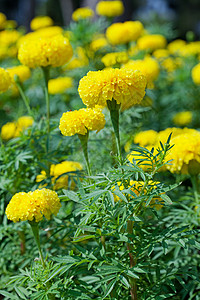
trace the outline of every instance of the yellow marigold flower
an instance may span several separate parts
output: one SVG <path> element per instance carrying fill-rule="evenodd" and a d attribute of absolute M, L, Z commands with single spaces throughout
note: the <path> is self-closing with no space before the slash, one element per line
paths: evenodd
<path fill-rule="evenodd" d="M 144 181 L 138 181 L 130 180 L 130 183 L 131 191 L 133 191 L 138 197 L 144 185 Z M 163 205 L 163 201 L 161 197 L 159 196 L 162 194 L 158 194 L 153 197 L 149 205 L 151 207 L 155 207 L 158 211 Z M 144 189 L 143 194 L 149 194 L 153 192 L 153 191 L 157 189 L 157 185 L 161 183 L 157 181 L 155 182 L 151 180 L 150 182 L 149 180 L 147 187 Z M 118 182 L 119 190 L 122 191 L 124 190 L 124 185 L 120 182 Z M 119 201 L 121 199 L 116 195 L 114 193 L 114 197 L 115 201 Z M 112 190 L 116 190 L 114 186 Z M 144 204 L 145 206 L 145 203 Z"/>
<path fill-rule="evenodd" d="M 2 46 L 6 46 L 8 47 L 16 43 L 19 39 L 21 37 L 22 33 L 21 33 L 16 30 L 5 30 L 0 32 L 0 45 Z"/>
<path fill-rule="evenodd" d="M 102 37 L 101 38 L 95 39 L 95 40 L 91 42 L 90 46 L 91 50 L 95 52 L 104 47 L 108 45 L 108 43 L 106 39 L 107 38 Z"/>
<path fill-rule="evenodd" d="M 124 12 L 124 6 L 122 1 L 101 1 L 97 3 L 96 10 L 97 14 L 102 16 L 109 17 L 114 17 L 122 15 Z"/>
<path fill-rule="evenodd" d="M 186 128 L 180 129 L 182 128 L 171 127 L 173 128 L 166 128 L 166 129 L 161 131 L 157 133 L 157 139 L 155 143 L 156 147 L 161 141 L 163 144 L 167 142 L 167 140 L 170 134 L 172 133 L 172 135 L 171 137 L 173 138 L 179 135 L 181 135 L 187 133 L 192 134 L 196 131 L 194 129 Z M 170 144 L 172 144 L 171 142 L 170 140 Z"/>
<path fill-rule="evenodd" d="M 101 58 L 101 60 L 107 68 L 108 67 L 113 66 L 117 64 L 122 64 L 127 62 L 129 58 L 128 59 L 128 55 L 127 52 L 123 51 L 124 52 L 118 52 L 108 53 Z"/>
<path fill-rule="evenodd" d="M 82 166 L 80 163 L 72 161 L 63 161 L 62 163 L 56 164 L 51 165 L 50 170 L 50 176 L 52 176 L 52 180 L 53 187 L 55 190 L 68 187 L 69 175 L 64 173 L 72 173 L 77 171 L 82 170 Z M 41 174 L 37 176 L 36 181 L 36 182 L 40 182 L 46 178 L 46 173 L 45 171 L 41 171 Z M 74 182 L 72 179 L 70 188 L 73 188 L 75 183 Z"/>
<path fill-rule="evenodd" d="M 80 80 L 78 90 L 83 103 L 89 107 L 95 107 L 95 105 L 106 106 L 106 101 L 114 99 L 119 104 L 121 104 L 121 109 L 123 110 L 129 108 L 134 105 L 140 103 L 145 94 L 146 78 L 142 75 L 140 71 L 136 71 L 120 69 L 110 69 L 112 68 L 99 71 L 91 71 L 85 76 Z"/>
<path fill-rule="evenodd" d="M 200 83 L 200 63 L 198 64 L 194 67 L 193 67 L 191 75 L 192 75 L 192 79 L 195 84 L 199 85 Z"/>
<path fill-rule="evenodd" d="M 38 16 L 31 20 L 30 26 L 33 31 L 38 30 L 38 29 L 50 26 L 54 25 L 53 24 L 53 20 L 48 16 Z"/>
<path fill-rule="evenodd" d="M 50 94 L 56 94 L 65 92 L 65 90 L 73 86 L 73 79 L 70 77 L 57 77 L 59 78 L 49 80 L 48 85 L 48 90 Z"/>
<path fill-rule="evenodd" d="M 19 118 L 18 118 L 17 122 L 17 126 L 21 128 L 21 129 L 25 129 L 33 125 L 34 121 L 34 119 L 32 117 L 28 116 L 23 116 Z"/>
<path fill-rule="evenodd" d="M 174 124 L 180 126 L 185 126 L 191 123 L 192 121 L 192 112 L 190 111 L 182 111 L 184 112 L 180 112 L 174 115 L 173 120 Z"/>
<path fill-rule="evenodd" d="M 136 134 L 134 138 L 134 142 L 135 144 L 139 144 L 139 146 L 146 147 L 144 146 L 154 145 L 156 141 L 157 136 L 157 132 L 153 130 L 148 130 L 146 131 L 142 131 Z"/>
<path fill-rule="evenodd" d="M 73 12 L 72 17 L 72 19 L 75 21 L 79 21 L 81 19 L 85 19 L 92 18 L 94 15 L 94 13 L 92 9 L 88 7 L 82 7 L 77 9 Z"/>
<path fill-rule="evenodd" d="M 173 54 L 178 54 L 180 49 L 183 49 L 181 48 L 185 47 L 186 43 L 186 41 L 180 39 L 176 39 L 178 40 L 175 40 L 170 43 L 169 43 L 167 47 L 170 53 Z"/>
<path fill-rule="evenodd" d="M 177 58 L 168 57 L 168 58 L 162 60 L 161 62 L 161 66 L 168 72 L 172 72 L 177 69 L 177 68 L 181 66 L 182 62 L 180 59 L 180 58 L 177 57 Z"/>
<path fill-rule="evenodd" d="M 156 80 L 160 72 L 160 70 L 158 62 L 154 59 L 150 57 L 146 57 L 142 60 L 131 60 L 124 65 L 123 67 L 127 69 L 135 70 L 139 70 L 145 76 L 147 80 L 147 87 L 150 88 L 152 87 L 152 84 L 154 80 Z"/>
<path fill-rule="evenodd" d="M 192 42 L 186 45 L 179 50 L 179 55 L 186 57 L 189 56 L 195 56 L 200 54 L 200 41 L 195 41 L 197 42 Z"/>
<path fill-rule="evenodd" d="M 4 140 L 8 140 L 12 139 L 15 135 L 16 129 L 16 123 L 14 122 L 7 122 L 6 124 L 2 126 L 1 131 L 1 138 Z"/>
<path fill-rule="evenodd" d="M 129 41 L 134 41 L 138 39 L 138 38 L 141 34 L 143 30 L 143 26 L 141 22 L 139 21 L 126 21 L 128 22 L 120 23 L 115 23 L 108 27 L 106 31 L 106 36 L 108 40 L 111 45 L 125 44 L 131 42 Z"/>
<path fill-rule="evenodd" d="M 39 66 L 44 67 L 49 66 L 56 67 L 64 65 L 68 61 L 69 61 L 72 56 L 73 52 L 72 48 L 68 40 L 61 35 L 57 35 L 50 38 L 45 38 L 35 39 L 28 41 L 25 40 L 20 46 L 18 54 L 18 57 L 21 63 L 31 68 L 34 68 Z"/>
<path fill-rule="evenodd" d="M 159 60 L 163 60 L 162 59 L 170 56 L 170 54 L 169 50 L 165 49 L 158 49 L 153 52 L 153 56 Z"/>
<path fill-rule="evenodd" d="M 14 77 L 16 74 L 19 78 L 20 82 L 24 82 L 26 80 L 30 78 L 31 74 L 30 70 L 27 66 L 21 65 L 17 66 L 11 68 L 7 68 L 7 70 L 9 74 L 12 79 L 13 83 L 16 81 L 14 81 Z"/>
<path fill-rule="evenodd" d="M 171 149 L 167 157 L 167 160 L 172 160 L 169 165 L 166 166 L 167 168 L 171 173 L 194 174 L 200 173 L 200 134 L 196 129 L 192 132 L 179 135 L 178 135 L 171 140 L 171 144 L 174 145 Z"/>
<path fill-rule="evenodd" d="M 81 47 L 77 47 L 75 51 L 75 57 L 70 60 L 67 64 L 63 66 L 63 70 L 69 70 L 82 67 L 88 65 L 89 61 L 86 55 L 85 50 Z"/>
<path fill-rule="evenodd" d="M 5 69 L 1 68 L 0 69 L 0 92 L 4 92 L 7 91 L 11 83 L 11 78 L 9 74 Z"/>
<path fill-rule="evenodd" d="M 5 27 L 7 18 L 6 18 L 5 14 L 4 14 L 0 12 L 0 29 L 4 29 Z"/>
<path fill-rule="evenodd" d="M 137 42 L 137 45 L 140 50 L 148 50 L 152 51 L 156 49 L 163 48 L 165 48 L 167 44 L 167 41 L 165 37 L 161 35 L 157 34 L 154 34 L 150 35 L 145 35 L 139 38 Z"/>
<path fill-rule="evenodd" d="M 73 111 L 69 111 L 63 114 L 60 120 L 60 123 L 59 128 L 61 132 L 64 136 L 71 136 L 77 134 L 85 135 L 87 132 L 87 130 L 91 131 L 95 130 L 98 132 L 105 127 L 105 118 L 100 108 L 93 108 L 95 109 L 88 108 L 84 108 L 79 110 Z"/>
<path fill-rule="evenodd" d="M 45 188 L 40 190 L 36 190 L 32 192 L 24 193 L 26 192 L 21 192 L 14 195 L 10 201 L 6 209 L 6 214 L 8 219 L 14 222 L 23 221 L 29 220 L 27 221 L 33 221 L 38 222 L 42 220 L 43 216 L 49 220 L 52 214 L 56 215 L 58 212 L 61 206 L 59 198 L 56 192 Z"/>

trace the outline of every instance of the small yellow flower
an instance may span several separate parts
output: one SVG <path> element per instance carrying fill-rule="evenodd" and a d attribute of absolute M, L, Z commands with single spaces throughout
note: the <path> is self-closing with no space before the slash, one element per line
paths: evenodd
<path fill-rule="evenodd" d="M 138 39 L 138 38 L 141 34 L 143 30 L 143 26 L 141 22 L 137 21 L 126 21 L 128 22 L 120 23 L 115 23 L 108 27 L 106 31 L 106 36 L 108 40 L 111 45 L 125 44 Z"/>
<path fill-rule="evenodd" d="M 157 34 L 154 34 L 150 35 L 145 35 L 139 38 L 137 42 L 137 45 L 140 50 L 147 50 L 152 51 L 156 49 L 163 48 L 165 48 L 167 44 L 167 41 L 165 37 L 161 35 Z"/>
<path fill-rule="evenodd" d="M 178 40 L 175 40 L 168 44 L 167 47 L 170 53 L 173 54 L 178 54 L 181 48 L 182 50 L 183 46 L 184 48 L 186 44 L 186 41 L 180 39 L 176 39 Z"/>
<path fill-rule="evenodd" d="M 8 219 L 14 222 L 23 221 L 33 221 L 38 222 L 42 220 L 43 216 L 49 220 L 52 214 L 56 215 L 61 207 L 60 201 L 56 192 L 45 188 L 40 190 L 36 190 L 32 192 L 24 193 L 26 192 L 21 192 L 14 195 L 10 201 L 6 209 L 6 214 Z"/>
<path fill-rule="evenodd" d="M 81 7 L 83 8 L 79 8 L 74 11 L 72 15 L 72 19 L 75 21 L 80 21 L 78 20 L 92 18 L 94 15 L 94 13 L 92 9 L 88 7 Z"/>
<path fill-rule="evenodd" d="M 157 136 L 157 132 L 153 130 L 148 130 L 146 131 L 142 131 L 136 134 L 134 138 L 134 143 L 136 144 L 140 144 L 138 145 L 144 147 L 147 146 L 154 145 L 156 141 Z"/>
<path fill-rule="evenodd" d="M 84 49 L 81 47 L 77 47 L 75 50 L 74 56 L 67 64 L 62 67 L 63 70 L 69 70 L 82 67 L 88 65 L 89 62 Z"/>
<path fill-rule="evenodd" d="M 116 1 L 99 1 L 96 7 L 96 10 L 97 14 L 102 16 L 109 17 L 114 17 L 119 16 L 123 14 L 124 10 L 123 2 L 122 1 L 118 1 L 114 0 Z"/>
<path fill-rule="evenodd" d="M 2 126 L 1 131 L 1 138 L 4 140 L 8 140 L 12 139 L 15 135 L 16 129 L 16 123 L 14 122 L 7 122 L 6 124 Z"/>
<path fill-rule="evenodd" d="M 195 84 L 199 85 L 200 83 L 200 63 L 198 64 L 194 67 L 193 67 L 191 75 L 192 75 L 192 79 Z"/>
<path fill-rule="evenodd" d="M 59 78 L 49 80 L 48 83 L 48 90 L 50 94 L 55 94 L 62 93 L 66 91 L 66 89 L 71 88 L 73 85 L 73 79 L 70 77 L 57 77 Z"/>
<path fill-rule="evenodd" d="M 90 45 L 91 50 L 95 52 L 104 47 L 108 45 L 108 43 L 105 37 L 100 37 L 102 38 L 98 38 L 92 41 Z"/>
<path fill-rule="evenodd" d="M 22 65 L 18 65 L 20 66 L 16 66 L 11 68 L 7 68 L 7 70 L 9 74 L 12 79 L 13 84 L 15 81 L 14 82 L 14 77 L 16 74 L 19 78 L 20 82 L 24 82 L 26 80 L 30 78 L 31 74 L 30 69 L 26 66 Z"/>
<path fill-rule="evenodd" d="M 100 108 L 93 108 L 95 109 L 88 108 L 84 108 L 79 110 L 73 111 L 69 111 L 63 114 L 60 120 L 60 123 L 59 128 L 64 136 L 71 136 L 77 134 L 85 135 L 86 134 L 88 130 L 92 131 L 96 130 L 98 132 L 105 127 L 105 118 Z"/>
<path fill-rule="evenodd" d="M 38 16 L 31 20 L 30 26 L 33 31 L 38 30 L 38 29 L 50 26 L 54 25 L 53 24 L 53 20 L 48 16 Z"/>
<path fill-rule="evenodd" d="M 182 111 L 184 112 L 180 112 L 174 115 L 173 120 L 174 124 L 178 126 L 185 126 L 191 123 L 192 121 L 192 112 L 190 111 Z"/>
<path fill-rule="evenodd" d="M 0 92 L 4 92 L 8 90 L 8 89 L 11 84 L 11 78 L 9 74 L 5 69 L 1 68 L 0 69 Z"/>
<path fill-rule="evenodd" d="M 78 91 L 83 103 L 89 107 L 95 107 L 95 105 L 106 106 L 106 101 L 114 99 L 118 103 L 116 104 L 121 104 L 121 110 L 127 109 L 134 105 L 139 104 L 145 95 L 146 79 L 141 73 L 140 71 L 136 71 L 121 69 L 114 69 L 110 68 L 100 71 L 91 71 L 85 76 L 80 80 L 79 85 Z"/>
<path fill-rule="evenodd" d="M 31 68 L 34 68 L 39 66 L 44 67 L 49 66 L 56 67 L 61 66 L 68 62 L 72 56 L 73 52 L 72 48 L 68 40 L 61 35 L 57 35 L 50 38 L 42 38 L 26 40 L 21 44 L 18 53 L 18 57 L 21 63 Z"/>
<path fill-rule="evenodd" d="M 129 58 L 128 59 L 128 55 L 127 52 L 123 51 L 124 52 L 118 52 L 108 53 L 102 57 L 101 61 L 103 62 L 106 67 L 110 67 L 115 65 L 118 64 L 122 64 L 127 62 Z"/>
<path fill-rule="evenodd" d="M 17 43 L 18 39 L 19 40 L 22 35 L 22 33 L 21 33 L 16 30 L 4 30 L 0 32 L 0 44 L 2 48 L 2 46 L 6 46 L 8 47 Z"/>
<path fill-rule="evenodd" d="M 7 140 L 20 136 L 21 132 L 28 128 L 28 127 L 32 126 L 34 121 L 32 117 L 28 116 L 22 116 L 15 122 L 9 122 L 2 126 L 1 131 L 1 136 L 3 140 Z"/>

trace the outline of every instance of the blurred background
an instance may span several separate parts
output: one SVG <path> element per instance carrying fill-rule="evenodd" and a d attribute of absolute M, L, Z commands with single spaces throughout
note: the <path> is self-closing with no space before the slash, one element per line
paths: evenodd
<path fill-rule="evenodd" d="M 170 22 L 176 32 L 176 38 L 186 38 L 192 30 L 194 33 L 194 39 L 200 39 L 200 0 L 123 0 L 125 8 L 125 12 L 122 16 L 115 18 L 115 22 L 125 21 L 130 19 L 134 20 L 138 19 L 148 26 L 154 23 L 161 24 L 164 22 Z M 7 15 L 8 19 L 16 20 L 18 24 L 26 27 L 27 31 L 30 30 L 29 26 L 31 19 L 38 15 L 48 15 L 54 20 L 55 25 L 66 26 L 70 23 L 72 12 L 79 7 L 86 6 L 90 6 L 94 11 L 98 0 L 0 0 L 0 11 Z"/>

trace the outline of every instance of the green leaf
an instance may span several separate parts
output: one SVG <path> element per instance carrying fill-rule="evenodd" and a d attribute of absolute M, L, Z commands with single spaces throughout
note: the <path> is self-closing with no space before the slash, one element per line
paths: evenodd
<path fill-rule="evenodd" d="M 76 237 L 73 239 L 73 243 L 74 243 L 86 240 L 90 239 L 95 238 L 95 235 L 84 235 L 82 236 Z"/>
<path fill-rule="evenodd" d="M 170 198 L 170 197 L 165 194 L 160 194 L 160 197 L 163 199 L 166 204 L 171 205 L 172 203 L 171 199 Z"/>
<path fill-rule="evenodd" d="M 79 198 L 77 194 L 78 193 L 76 193 L 73 191 L 63 189 L 62 192 L 63 190 L 64 195 L 65 196 L 70 200 L 74 201 L 75 202 L 80 202 Z M 62 199 L 62 200 L 67 201 L 67 200 Z M 63 197 L 63 195 L 61 196 L 59 197 Z"/>
<path fill-rule="evenodd" d="M 116 283 L 118 278 L 113 279 L 110 283 L 109 283 L 106 291 L 103 297 L 103 299 L 108 296 L 114 287 L 115 283 Z"/>
<path fill-rule="evenodd" d="M 126 273 L 127 275 L 133 278 L 139 279 L 139 276 L 132 272 L 133 271 L 128 270 Z"/>
<path fill-rule="evenodd" d="M 8 292 L 1 290 L 0 289 L 0 294 L 8 298 L 8 299 L 12 299 L 17 300 L 18 298 L 14 295 Z"/>

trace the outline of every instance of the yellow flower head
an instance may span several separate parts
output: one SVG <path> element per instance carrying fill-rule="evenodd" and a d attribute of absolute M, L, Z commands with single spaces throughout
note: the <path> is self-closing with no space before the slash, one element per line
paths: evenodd
<path fill-rule="evenodd" d="M 142 131 L 136 134 L 134 138 L 134 142 L 135 144 L 139 144 L 139 146 L 146 147 L 144 146 L 154 145 L 156 141 L 157 136 L 157 132 L 153 130 L 148 130 L 146 131 Z"/>
<path fill-rule="evenodd" d="M 147 50 L 152 51 L 156 49 L 163 48 L 165 48 L 167 44 L 167 41 L 165 37 L 161 35 L 157 34 L 154 34 L 150 35 L 145 35 L 139 38 L 137 42 L 137 45 L 140 50 Z"/>
<path fill-rule="evenodd" d="M 59 128 L 64 136 L 71 136 L 77 134 L 85 135 L 87 132 L 87 130 L 91 131 L 95 130 L 98 132 L 105 127 L 105 118 L 100 108 L 93 108 L 95 109 L 88 108 L 84 108 L 79 110 L 73 111 L 69 111 L 63 114 L 60 120 L 60 123 Z"/>
<path fill-rule="evenodd" d="M 90 46 L 91 50 L 95 52 L 104 47 L 108 45 L 108 43 L 105 37 L 100 37 L 102 38 L 95 39 L 95 40 L 91 42 Z"/>
<path fill-rule="evenodd" d="M 5 27 L 7 18 L 6 18 L 5 14 L 4 14 L 0 12 L 0 29 L 4 29 Z"/>
<path fill-rule="evenodd" d="M 165 49 L 158 49 L 153 52 L 153 56 L 159 60 L 161 60 L 161 61 L 165 58 L 169 57 L 170 55 L 170 54 L 169 50 Z"/>
<path fill-rule="evenodd" d="M 167 160 L 172 160 L 169 165 L 166 166 L 168 170 L 172 173 L 193 174 L 200 173 L 200 134 L 197 130 L 193 130 L 193 132 L 183 134 L 175 136 L 171 141 L 171 144 L 174 145 L 171 149 L 167 157 Z"/>
<path fill-rule="evenodd" d="M 97 14 L 102 16 L 109 17 L 114 17 L 119 16 L 123 14 L 124 10 L 123 2 L 121 1 L 101 1 L 97 3 L 96 10 Z"/>
<path fill-rule="evenodd" d="M 48 90 L 50 94 L 56 94 L 65 92 L 65 90 L 73 86 L 73 79 L 70 77 L 57 77 L 59 78 L 49 80 L 48 85 Z"/>
<path fill-rule="evenodd" d="M 4 30 L 0 32 L 0 44 L 2 48 L 2 46 L 6 46 L 8 47 L 14 44 L 18 41 L 22 34 L 16 30 Z"/>
<path fill-rule="evenodd" d="M 60 201 L 56 192 L 45 188 L 40 190 L 36 190 L 32 192 L 24 193 L 26 192 L 21 192 L 14 195 L 10 201 L 6 209 L 6 214 L 8 219 L 14 222 L 23 221 L 34 221 L 38 222 L 42 220 L 43 216 L 49 220 L 52 214 L 56 215 L 61 207 Z"/>
<path fill-rule="evenodd" d="M 30 40 L 25 40 L 20 46 L 18 54 L 18 57 L 21 63 L 31 68 L 34 68 L 39 66 L 44 67 L 48 66 L 57 67 L 63 65 L 69 61 L 72 56 L 73 52 L 72 48 L 68 40 L 61 35 L 57 35 L 50 38 L 41 38 Z"/>
<path fill-rule="evenodd" d="M 88 7 L 82 7 L 77 9 L 73 12 L 72 17 L 72 19 L 77 22 L 78 21 L 81 19 L 85 19 L 92 18 L 94 15 L 94 13 L 92 9 Z"/>
<path fill-rule="evenodd" d="M 8 68 L 7 70 L 9 74 L 12 79 L 13 84 L 15 81 L 14 82 L 14 77 L 16 74 L 19 78 L 20 82 L 23 82 L 29 78 L 30 78 L 31 74 L 30 70 L 27 66 L 21 65 L 13 67 L 12 68 Z"/>
<path fill-rule="evenodd" d="M 51 165 L 50 170 L 50 176 L 52 176 L 52 182 L 54 190 L 60 189 L 63 188 L 68 188 L 69 175 L 68 174 L 62 175 L 65 173 L 72 173 L 82 169 L 82 165 L 80 163 L 72 161 L 63 161 L 62 163 L 56 164 Z M 37 176 L 36 181 L 36 182 L 40 182 L 46 178 L 46 172 L 44 171 L 42 171 L 40 175 Z M 72 180 L 70 188 L 73 188 L 74 185 L 74 181 Z"/>
<path fill-rule="evenodd" d="M 72 58 L 67 64 L 63 66 L 63 70 L 69 70 L 81 67 L 88 65 L 89 62 L 84 49 L 81 47 L 77 47 L 75 51 L 75 57 Z"/>
<path fill-rule="evenodd" d="M 184 47 L 186 45 L 186 41 L 180 39 L 176 39 L 178 40 L 175 40 L 168 44 L 167 47 L 171 55 L 172 54 L 178 54 L 180 49 Z"/>
<path fill-rule="evenodd" d="M 32 125 L 34 121 L 32 117 L 28 116 L 22 116 L 15 122 L 9 122 L 2 126 L 1 131 L 1 136 L 3 140 L 7 140 L 20 136 L 20 133 Z"/>
<path fill-rule="evenodd" d="M 118 52 L 108 53 L 102 57 L 101 61 L 103 62 L 106 67 L 114 66 L 114 65 L 118 64 L 122 64 L 127 62 L 129 58 L 128 59 L 128 55 L 127 52 L 123 51 L 124 52 Z"/>
<path fill-rule="evenodd" d="M 79 85 L 78 91 L 83 103 L 89 107 L 95 107 L 95 105 L 106 106 L 106 101 L 114 99 L 119 104 L 121 104 L 121 109 L 123 110 L 129 108 L 135 104 L 139 104 L 145 95 L 146 79 L 141 73 L 140 71 L 136 71 L 121 69 L 114 69 L 110 68 L 100 71 L 91 71 L 85 76 L 80 80 Z"/>
<path fill-rule="evenodd" d="M 138 181 L 130 180 L 130 190 L 138 197 L 144 185 L 144 181 Z M 151 207 L 155 207 L 158 211 L 163 205 L 163 201 L 161 197 L 159 196 L 162 194 L 158 194 L 153 197 L 149 205 Z M 147 187 L 144 189 L 143 194 L 144 195 L 149 194 L 153 192 L 157 189 L 157 185 L 161 183 L 159 182 L 155 182 L 151 180 L 150 182 L 149 180 Z M 120 182 L 118 182 L 119 190 L 122 191 L 124 190 L 124 185 Z M 119 201 L 121 199 L 116 195 L 114 193 L 114 197 L 115 201 Z M 111 189 L 114 190 L 115 190 L 115 188 Z M 144 204 L 145 206 L 145 203 Z"/>
<path fill-rule="evenodd" d="M 53 20 L 48 16 L 38 16 L 31 20 L 30 26 L 33 31 L 38 30 L 38 29 L 50 26 L 54 25 L 53 24 Z"/>
<path fill-rule="evenodd" d="M 195 41 L 197 42 L 192 42 L 183 46 L 184 47 L 180 48 L 178 54 L 184 57 L 190 56 L 194 56 L 200 54 L 200 41 Z"/>
<path fill-rule="evenodd" d="M 120 23 L 115 23 L 108 27 L 106 31 L 106 36 L 108 40 L 111 45 L 125 44 L 131 41 L 134 41 L 138 39 L 138 38 L 141 34 L 143 30 L 143 26 L 141 22 L 139 21 L 126 21 L 128 22 Z"/>
<path fill-rule="evenodd" d="M 4 92 L 7 91 L 11 83 L 11 78 L 9 74 L 5 69 L 1 68 L 0 69 L 0 92 Z"/>
<path fill-rule="evenodd" d="M 139 70 L 145 76 L 147 80 L 148 88 L 151 88 L 152 86 L 153 81 L 156 80 L 160 72 L 160 70 L 158 62 L 154 59 L 150 57 L 146 57 L 142 60 L 131 60 L 124 65 L 123 67 L 127 69 L 135 70 Z"/>
<path fill-rule="evenodd" d="M 174 115 L 173 120 L 174 124 L 178 126 L 185 126 L 191 123 L 192 121 L 192 112 L 190 111 L 182 111 L 184 112 L 180 112 Z"/>
<path fill-rule="evenodd" d="M 191 75 L 192 75 L 192 79 L 195 84 L 199 85 L 200 83 L 200 63 L 198 64 L 194 67 L 193 67 Z"/>

